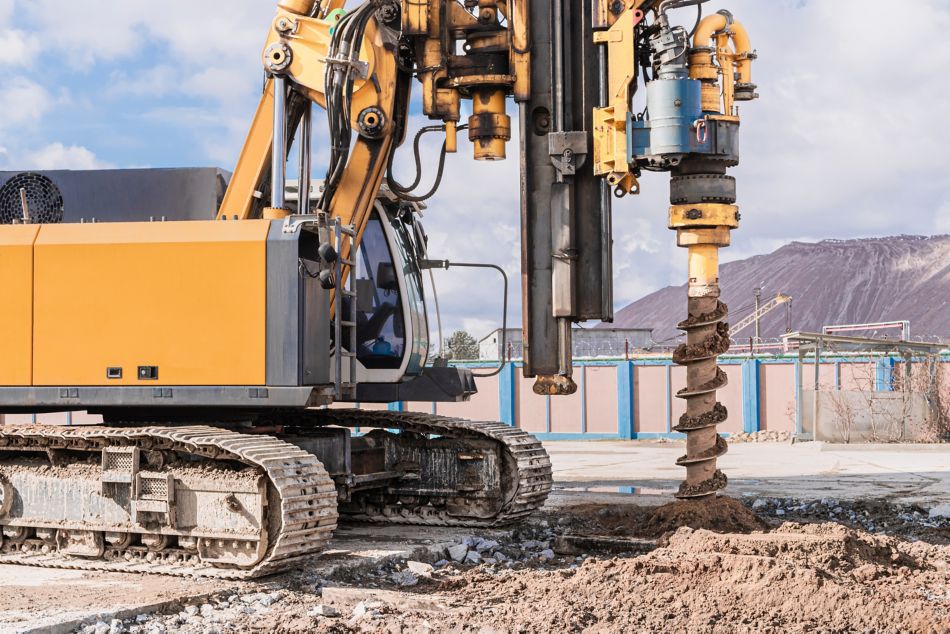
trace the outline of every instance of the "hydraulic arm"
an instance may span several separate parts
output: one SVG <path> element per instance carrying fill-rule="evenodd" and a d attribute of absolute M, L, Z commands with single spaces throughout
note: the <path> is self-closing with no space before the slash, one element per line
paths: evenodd
<path fill-rule="evenodd" d="M 639 193 L 643 170 L 671 173 L 670 228 L 676 231 L 678 245 L 689 250 L 688 318 L 679 325 L 687 337 L 673 358 L 687 368 L 687 386 L 678 393 L 688 406 L 676 429 L 687 434 L 687 454 L 677 462 L 688 469 L 680 497 L 708 496 L 725 486 L 725 476 L 716 469 L 716 460 L 727 448 L 715 429 L 728 415 L 715 396 L 727 379 L 715 360 L 728 349 L 727 307 L 719 301 L 718 253 L 739 223 L 735 181 L 726 171 L 738 164 L 739 102 L 757 98 L 750 71 L 754 56 L 744 27 L 725 10 L 702 18 L 705 0 L 556 0 L 546 3 L 523 0 L 433 0 L 414 2 L 371 0 L 347 12 L 340 1 L 286 0 L 280 3 L 263 54 L 269 80 L 219 217 L 224 218 L 299 218 L 322 214 L 355 225 L 359 237 L 378 190 L 385 181 L 392 194 L 410 203 L 428 199 L 440 183 L 446 155 L 458 150 L 458 133 L 466 130 L 476 160 L 504 160 L 513 129 L 505 98 L 511 96 L 519 105 L 525 375 L 537 377 L 535 392 L 555 395 L 573 393 L 571 327 L 579 321 L 613 319 L 611 199 Z M 330 116 L 330 165 L 320 193 L 309 201 L 310 143 L 301 151 L 301 201 L 294 211 L 284 200 L 286 158 L 293 138 L 309 139 L 312 102 L 327 108 Z M 397 147 L 407 138 L 412 79 L 420 81 L 422 114 L 441 123 L 422 129 L 415 137 L 418 177 L 406 187 L 391 175 Z M 434 189 L 420 194 L 419 137 L 437 131 L 445 136 Z M 691 31 L 672 22 L 671 10 L 694 6 L 699 15 Z M 464 101 L 470 102 L 470 117 L 462 118 Z"/>

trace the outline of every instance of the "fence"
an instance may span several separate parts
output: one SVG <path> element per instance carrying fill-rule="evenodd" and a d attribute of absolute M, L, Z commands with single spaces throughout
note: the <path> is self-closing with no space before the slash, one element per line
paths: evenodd
<path fill-rule="evenodd" d="M 534 380 L 522 377 L 520 364 L 509 364 L 499 376 L 478 381 L 479 392 L 471 401 L 463 403 L 440 403 L 416 402 L 360 405 L 366 409 L 389 409 L 393 411 L 422 411 L 479 420 L 500 420 L 534 433 L 543 440 L 569 440 L 682 438 L 672 430 L 685 408 L 685 402 L 674 394 L 686 384 L 685 368 L 674 365 L 669 358 L 652 358 L 647 360 L 579 361 L 575 371 L 578 393 L 567 397 L 536 396 L 532 390 Z M 740 358 L 722 358 L 721 363 L 730 383 L 719 392 L 719 398 L 729 411 L 729 420 L 718 428 L 724 434 L 749 433 L 766 430 L 796 432 L 807 431 L 809 404 L 807 390 L 801 389 L 799 379 L 805 369 L 812 370 L 814 361 L 786 357 L 758 359 Z M 874 390 L 884 392 L 893 390 L 900 365 L 886 357 L 877 359 L 859 358 L 822 358 L 819 369 L 823 384 L 848 388 L 852 367 L 872 365 L 876 384 Z M 31 417 L 38 421 L 62 424 L 88 422 L 88 417 L 77 414 L 71 416 L 61 415 Z M 29 422 L 30 416 L 6 416 L 6 422 Z M 491 364 L 472 364 L 473 368 L 486 368 Z"/>

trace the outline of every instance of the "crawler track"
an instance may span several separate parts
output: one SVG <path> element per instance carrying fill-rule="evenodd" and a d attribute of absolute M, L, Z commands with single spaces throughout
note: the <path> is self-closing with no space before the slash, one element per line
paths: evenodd
<path fill-rule="evenodd" d="M 492 441 L 500 446 L 503 457 L 500 478 L 500 496 L 493 514 L 487 517 L 464 511 L 466 499 L 456 497 L 453 501 L 455 508 L 451 512 L 437 496 L 425 496 L 392 494 L 341 507 L 341 515 L 356 520 L 379 523 L 394 523 L 424 525 L 486 527 L 507 524 L 525 517 L 543 505 L 552 488 L 551 462 L 540 442 L 530 434 L 499 422 L 482 422 L 418 413 L 402 413 L 335 409 L 312 412 L 311 424 L 340 426 L 353 429 L 360 428 L 396 429 L 426 436 L 436 436 L 462 441 Z"/>
<path fill-rule="evenodd" d="M 0 552 L 0 563 L 71 569 L 150 573 L 181 576 L 197 576 L 232 579 L 246 579 L 274 573 L 293 567 L 324 548 L 337 524 L 337 495 L 334 483 L 314 456 L 292 445 L 268 436 L 248 435 L 209 426 L 116 428 L 96 427 L 0 427 L 0 458 L 5 451 L 66 450 L 95 451 L 108 446 L 138 446 L 142 449 L 175 451 L 214 460 L 236 461 L 256 468 L 266 477 L 270 501 L 264 537 L 268 545 L 263 557 L 253 566 L 245 568 L 216 567 L 202 563 L 196 553 L 173 549 L 151 552 L 144 547 L 107 548 L 102 558 L 90 559 L 60 555 L 39 540 L 29 540 L 19 545 L 6 539 Z M 0 519 L 0 524 L 10 527 L 16 524 Z"/>

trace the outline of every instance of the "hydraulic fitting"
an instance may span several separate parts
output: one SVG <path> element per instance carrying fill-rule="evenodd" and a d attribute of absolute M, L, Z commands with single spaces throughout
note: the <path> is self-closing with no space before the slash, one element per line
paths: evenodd
<path fill-rule="evenodd" d="M 506 113 L 506 89 L 491 87 L 473 91 L 473 114 L 469 120 L 469 139 L 474 145 L 474 160 L 490 161 L 506 159 L 506 144 L 511 138 L 511 119 Z"/>

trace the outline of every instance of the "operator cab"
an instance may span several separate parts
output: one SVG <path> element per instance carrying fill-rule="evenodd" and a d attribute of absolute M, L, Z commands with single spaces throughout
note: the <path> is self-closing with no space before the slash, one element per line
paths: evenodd
<path fill-rule="evenodd" d="M 428 358 L 429 342 L 423 282 L 419 261 L 425 258 L 423 239 L 418 217 L 414 211 L 386 201 L 381 201 L 375 206 L 360 243 L 356 264 L 357 377 L 359 382 L 392 383 L 420 375 Z M 349 314 L 349 306 L 344 306 L 344 314 Z"/>

